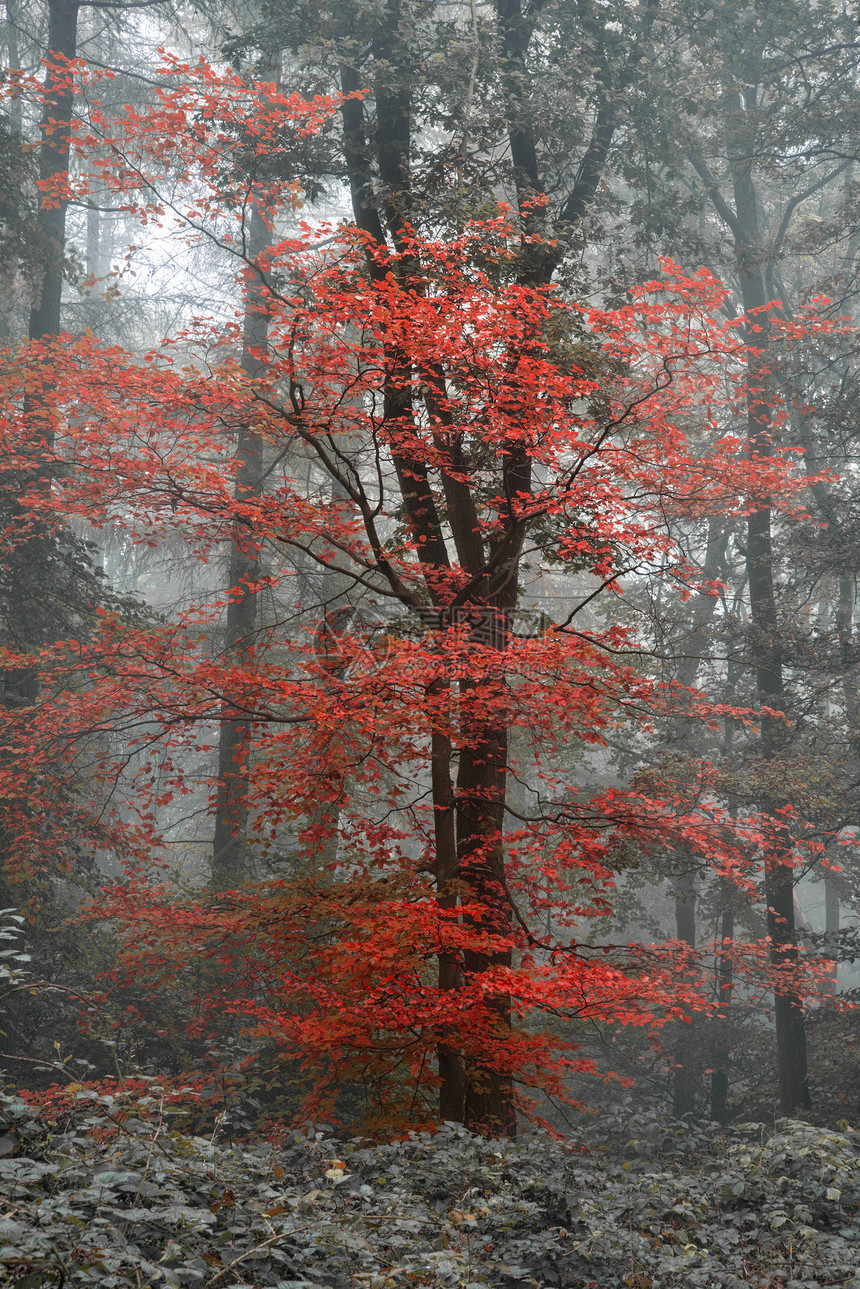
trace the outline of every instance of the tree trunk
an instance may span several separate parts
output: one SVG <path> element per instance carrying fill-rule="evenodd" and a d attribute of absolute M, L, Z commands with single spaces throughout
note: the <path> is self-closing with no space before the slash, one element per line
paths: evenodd
<path fill-rule="evenodd" d="M 672 1086 L 673 1094 L 673 1113 L 679 1117 L 694 1110 L 697 1079 L 695 1048 L 695 1037 L 693 1033 L 694 1017 L 690 1013 L 688 1023 L 679 1023 L 675 1040 L 672 1046 L 673 1072 Z M 680 874 L 676 881 L 675 913 L 676 937 L 695 951 L 696 944 L 696 908 L 697 898 L 692 857 L 687 846 L 682 846 L 681 851 L 691 863 Z"/>
<path fill-rule="evenodd" d="M 436 881 L 438 906 L 443 915 L 455 916 L 458 907 L 456 825 L 454 802 L 454 789 L 451 777 L 452 746 L 448 729 L 451 682 L 444 680 L 432 681 L 427 692 L 433 724 L 431 739 L 431 780 L 434 815 L 434 852 L 433 873 Z M 437 1045 L 437 1060 L 440 1083 L 439 1094 L 439 1111 L 441 1119 L 460 1123 L 464 1122 L 466 1106 L 466 1073 L 461 1053 L 455 1043 L 447 1043 L 444 1034 Z M 438 986 L 441 994 L 462 988 L 463 972 L 456 954 L 443 952 L 438 955 Z M 434 706 L 444 702 L 445 711 L 434 712 Z"/>
<path fill-rule="evenodd" d="M 480 927 L 509 941 L 512 915 L 505 880 L 503 834 L 508 749 L 506 717 L 492 711 L 497 701 L 503 714 L 505 684 L 500 668 L 489 667 L 486 677 L 463 682 L 461 700 L 465 724 L 452 806 L 451 749 L 442 730 L 430 728 L 436 849 L 435 872 L 440 910 L 451 912 L 461 900 L 481 907 Z M 379 247 L 392 243 L 402 254 L 395 268 L 412 290 L 422 290 L 407 253 L 412 201 L 410 161 L 413 66 L 408 7 L 399 0 L 386 0 L 370 40 L 371 73 L 351 60 L 341 67 L 344 94 L 374 85 L 375 126 L 360 99 L 348 99 L 342 106 L 344 153 L 356 225 Z M 523 527 L 512 501 L 509 515 L 499 515 L 499 537 L 486 553 L 469 478 L 472 464 L 461 455 L 461 430 L 446 423 L 443 374 L 422 369 L 420 382 L 432 425 L 441 427 L 436 447 L 450 528 L 458 560 L 473 589 L 467 605 L 498 640 L 492 647 L 503 655 L 506 615 L 516 606 Z M 387 347 L 384 413 L 407 526 L 429 572 L 426 581 L 430 602 L 439 610 L 447 607 L 452 580 L 446 541 L 424 457 L 410 448 L 415 438 L 412 356 Z M 521 215 L 528 230 L 544 218 L 532 199 L 543 190 L 526 95 L 526 50 L 534 32 L 536 8 L 514 0 L 498 0 L 496 7 L 509 110 L 507 122 Z M 516 1125 L 512 1084 L 501 1063 L 492 1062 L 492 1046 L 470 1064 L 442 1036 L 438 1049 L 441 1114 L 485 1131 L 514 1136 Z M 578 178 L 560 211 L 564 223 L 576 224 L 594 195 L 620 109 L 608 95 L 600 108 L 600 121 Z M 510 948 L 492 953 L 473 950 L 460 963 L 442 953 L 439 962 L 439 989 L 457 990 L 493 968 L 511 964 Z M 531 492 L 531 461 L 518 441 L 501 449 L 500 497 L 521 498 Z M 563 254 L 536 240 L 531 254 L 525 246 L 519 280 L 538 287 L 550 279 Z M 501 1043 L 511 1030 L 510 1000 L 501 994 L 487 1001 L 492 1031 Z M 625 88 L 642 56 L 657 0 L 646 0 L 641 36 L 621 77 Z M 389 268 L 368 254 L 368 272 L 374 281 L 384 281 Z"/>
<path fill-rule="evenodd" d="M 41 140 L 39 162 L 39 181 L 48 182 L 68 171 L 71 128 L 74 94 L 68 82 L 66 61 L 76 57 L 79 0 L 49 0 L 48 63 L 46 74 L 46 97 L 40 124 Z M 29 339 L 36 340 L 61 333 L 61 302 L 65 257 L 66 203 L 61 201 L 49 207 L 41 206 L 36 220 L 44 261 L 42 276 L 30 314 Z M 60 55 L 58 62 L 51 55 Z"/>
<path fill-rule="evenodd" d="M 218 767 L 212 864 L 210 886 L 217 891 L 235 888 L 257 876 L 247 840 L 249 778 L 250 774 L 249 756 L 253 730 L 253 718 L 227 695 L 219 732 Z M 224 663 L 241 668 L 250 663 L 254 648 L 257 597 L 252 587 L 259 573 L 259 549 L 241 523 L 235 523 L 230 541 Z M 261 275 L 254 267 L 266 246 L 268 231 L 262 210 L 252 204 L 250 218 L 247 283 L 243 329 L 242 367 L 250 382 L 263 374 L 268 336 L 267 291 Z M 237 449 L 238 469 L 235 487 L 236 502 L 254 502 L 261 494 L 263 440 L 250 419 L 239 431 Z"/>
<path fill-rule="evenodd" d="M 86 270 L 88 276 L 97 281 L 101 276 L 101 223 L 99 210 L 91 206 L 87 209 L 86 222 Z"/>
<path fill-rule="evenodd" d="M 74 93 L 68 83 L 67 60 L 76 57 L 78 0 L 49 0 L 49 19 L 45 98 L 40 123 L 39 178 L 46 183 L 68 171 Z M 30 313 L 28 336 L 32 342 L 55 336 L 60 332 L 60 315 L 65 256 L 66 203 L 61 201 L 48 206 L 40 204 L 36 219 L 39 251 L 45 262 Z M 29 706 L 37 701 L 39 692 L 38 674 L 35 668 L 5 669 L 3 676 L 3 703 L 8 706 Z M 49 538 L 41 523 L 11 557 L 30 577 L 44 566 Z M 31 423 L 38 427 L 42 442 L 49 448 L 53 440 L 53 417 L 49 399 L 45 395 L 27 394 L 24 401 L 24 410 Z M 27 633 L 27 638 L 15 641 L 20 646 L 36 645 L 43 642 Z M 45 476 L 48 468 L 46 462 L 38 471 Z"/>
<path fill-rule="evenodd" d="M 464 887 L 463 899 L 481 906 L 480 921 L 464 919 L 478 931 L 504 938 L 510 937 L 512 914 L 505 884 L 503 835 L 507 760 L 507 727 L 500 721 L 489 721 L 480 714 L 473 721 L 468 714 L 473 695 L 477 709 L 504 688 L 504 680 L 489 676 L 478 682 L 461 682 L 465 744 L 461 750 L 456 790 L 458 871 Z M 467 1064 L 464 1125 L 480 1132 L 511 1137 L 517 1135 L 512 1079 L 496 1067 L 475 1060 Z M 509 947 L 494 953 L 471 950 L 464 952 L 464 975 L 466 982 L 495 967 L 511 967 L 512 955 Z M 498 1041 L 507 1039 L 511 1026 L 510 998 L 503 993 L 484 998 Z"/>
<path fill-rule="evenodd" d="M 458 767 L 455 808 L 452 801 L 450 744 L 439 730 L 431 730 L 431 757 L 436 855 L 433 867 L 440 910 L 455 910 L 461 890 L 465 900 L 487 906 L 487 919 L 481 926 L 509 927 L 500 838 L 504 807 L 506 730 L 481 726 L 470 730 Z M 389 0 L 386 24 L 378 30 L 373 46 L 377 64 L 375 149 L 387 231 L 395 246 L 402 246 L 409 219 L 410 99 L 402 84 L 404 51 L 400 43 L 400 0 Z M 440 577 L 427 580 L 431 602 L 444 608 L 447 592 L 443 576 L 451 570 L 444 534 L 423 460 L 398 449 L 398 425 L 403 425 L 403 442 L 408 444 L 415 417 L 409 380 L 412 359 L 394 346 L 387 352 L 388 372 L 384 393 L 384 414 L 392 440 L 392 455 L 409 529 L 421 546 L 423 559 Z M 490 1066 L 464 1062 L 462 1054 L 443 1040 L 437 1045 L 440 1115 L 500 1135 L 514 1135 L 516 1127 L 510 1080 Z M 362 103 L 350 99 L 343 105 L 344 145 L 356 224 L 382 246 L 387 240 L 376 200 Z M 452 474 L 445 486 L 463 494 L 449 516 L 458 553 L 473 576 L 482 574 L 484 558 L 468 490 Z M 439 956 L 438 979 L 441 991 L 455 990 L 497 962 L 481 953 L 465 954 L 462 963 L 444 953 Z M 500 996 L 486 1004 L 501 1035 L 510 1027 L 510 1001 Z M 359 88 L 359 76 L 353 67 L 342 68 L 342 88 L 346 94 Z M 375 280 L 384 280 L 387 270 L 369 256 L 368 269 Z M 392 64 L 398 66 L 401 84 L 392 90 L 386 83 Z M 409 279 L 412 265 L 401 260 L 397 271 Z"/>
<path fill-rule="evenodd" d="M 735 931 L 734 907 L 735 889 L 728 883 L 724 882 L 720 932 L 720 941 L 726 950 L 719 956 L 717 964 L 718 1012 L 715 1022 L 716 1030 L 711 1078 L 711 1099 L 710 1118 L 723 1125 L 727 1118 L 727 1097 L 729 1086 L 729 1076 L 728 1071 L 730 1058 L 729 1019 L 733 990 L 733 965 L 730 951 L 734 941 Z"/>
<path fill-rule="evenodd" d="M 765 890 L 771 966 L 788 978 L 774 996 L 780 1107 L 785 1115 L 810 1107 L 803 1008 L 801 999 L 789 981 L 798 961 L 794 912 L 794 872 L 791 836 L 777 811 L 785 804 L 771 787 L 760 805 L 771 821 L 770 851 L 765 857 Z M 770 382 L 767 357 L 768 325 L 758 230 L 757 198 L 752 177 L 752 151 L 744 126 L 748 115 L 739 93 L 733 92 L 735 136 L 730 150 L 736 219 L 736 251 L 746 323 L 747 356 L 747 443 L 751 462 L 769 459 L 773 451 L 768 387 Z M 747 567 L 753 636 L 751 646 L 760 716 L 762 762 L 774 767 L 787 745 L 786 702 L 775 590 L 771 505 L 768 497 L 762 496 L 747 521 Z M 746 92 L 755 97 L 754 88 Z"/>
<path fill-rule="evenodd" d="M 840 922 L 840 896 L 838 888 L 830 875 L 826 873 L 824 882 L 825 892 L 825 953 L 833 959 L 833 965 L 829 972 L 825 988 L 828 994 L 835 995 L 838 991 L 838 953 Z"/>
<path fill-rule="evenodd" d="M 722 878 L 719 938 L 721 947 L 715 964 L 718 1008 L 712 1031 L 711 1068 L 711 1119 L 724 1124 L 728 1116 L 729 1073 L 732 1053 L 731 1009 L 733 997 L 734 978 L 732 954 L 735 934 L 735 903 L 739 896 L 737 888 L 732 882 Z M 729 657 L 724 700 L 727 705 L 736 702 L 737 683 L 742 669 L 737 659 Z M 723 762 L 731 766 L 735 722 L 728 716 L 724 724 Z M 729 802 L 729 812 L 733 821 L 737 821 L 738 807 L 736 799 L 732 796 Z"/>
<path fill-rule="evenodd" d="M 679 1025 L 672 1048 L 673 1068 L 673 1111 L 677 1116 L 693 1111 L 699 1077 L 696 1054 L 698 1036 L 695 1032 L 696 1016 L 689 1012 L 689 1023 Z M 690 631 L 684 642 L 683 657 L 679 660 L 675 680 L 680 688 L 689 689 L 695 685 L 700 665 L 707 646 L 708 629 L 715 611 L 717 600 L 705 589 L 695 598 Z M 697 864 L 689 846 L 683 843 L 675 853 L 682 863 L 675 881 L 675 919 L 676 937 L 692 949 L 696 949 Z M 703 582 L 707 584 L 718 578 L 724 556 L 727 537 L 722 524 L 712 517 L 709 521 L 704 565 L 702 573 Z M 669 737 L 671 747 L 683 752 L 692 752 L 693 721 L 682 717 L 673 722 Z M 683 703 L 684 695 L 680 691 L 677 701 Z"/>
<path fill-rule="evenodd" d="M 18 0 L 6 0 L 6 44 L 8 56 L 8 66 L 12 69 L 21 69 L 22 63 L 18 40 L 20 21 L 19 5 Z M 9 119 L 9 131 L 11 136 L 16 139 L 21 139 L 23 123 L 22 104 L 20 97 L 13 97 L 7 107 Z"/>

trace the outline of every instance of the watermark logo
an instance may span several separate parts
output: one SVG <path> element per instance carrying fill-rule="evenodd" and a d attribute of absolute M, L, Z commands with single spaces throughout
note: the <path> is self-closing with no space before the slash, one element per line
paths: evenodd
<path fill-rule="evenodd" d="M 503 649 L 507 641 L 513 638 L 521 639 L 540 638 L 551 627 L 551 619 L 543 612 L 518 609 L 503 610 L 490 606 L 470 605 L 440 607 L 422 606 L 412 610 L 428 631 L 445 631 L 451 628 L 463 629 L 474 642 L 493 648 Z"/>

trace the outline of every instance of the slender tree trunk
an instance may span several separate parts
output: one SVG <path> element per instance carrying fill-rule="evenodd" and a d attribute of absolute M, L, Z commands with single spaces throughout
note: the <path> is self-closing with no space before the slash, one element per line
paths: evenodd
<path fill-rule="evenodd" d="M 791 836 L 777 812 L 782 804 L 772 792 L 762 804 L 771 821 L 770 851 L 765 857 L 765 888 L 772 966 L 788 978 L 774 996 L 780 1104 L 784 1115 L 810 1106 L 807 1070 L 805 1031 L 802 1002 L 789 980 L 798 962 L 794 907 L 794 871 Z M 770 506 L 764 504 L 749 516 L 747 528 L 747 559 L 757 694 L 761 709 L 761 752 L 763 761 L 775 767 L 786 743 L 785 711 L 786 707 L 774 585 Z M 749 396 L 750 454 L 753 459 L 770 456 L 769 414 L 765 401 L 753 391 Z M 747 377 L 754 388 L 764 377 L 753 366 Z"/>
<path fill-rule="evenodd" d="M 772 823 L 769 850 L 765 857 L 765 888 L 771 964 L 786 981 L 774 994 L 780 1108 L 785 1115 L 810 1106 L 803 1004 L 790 980 L 798 961 L 794 909 L 794 872 L 791 836 L 777 811 L 785 804 L 772 788 L 761 804 Z M 736 119 L 741 136 L 733 141 L 731 160 L 737 228 L 736 250 L 747 329 L 747 432 L 749 457 L 754 462 L 770 459 L 773 451 L 767 353 L 768 326 L 758 231 L 757 199 L 752 176 L 752 151 L 743 133 L 744 112 L 739 95 L 735 94 Z M 772 538 L 772 511 L 769 498 L 762 495 L 747 521 L 747 564 L 752 632 L 751 646 L 760 716 L 762 762 L 775 770 L 786 745 L 786 698 L 776 600 Z"/>
<path fill-rule="evenodd" d="M 87 209 L 86 222 L 86 265 L 87 275 L 96 280 L 101 276 L 101 229 L 100 212 L 93 207 Z"/>
<path fill-rule="evenodd" d="M 835 625 L 839 643 L 843 696 L 848 734 L 848 744 L 854 766 L 860 765 L 860 701 L 852 657 L 855 578 L 843 573 L 839 580 L 839 597 L 835 620 Z M 824 869 L 825 904 L 825 952 L 834 960 L 826 985 L 826 992 L 832 996 L 838 992 L 838 958 L 840 919 L 840 892 L 838 884 L 830 870 Z M 827 513 L 828 528 L 833 528 L 831 513 Z"/>
<path fill-rule="evenodd" d="M 824 882 L 825 892 L 825 952 L 833 961 L 825 987 L 827 994 L 834 995 L 838 992 L 838 954 L 840 923 L 840 894 L 833 877 L 826 873 Z"/>
<path fill-rule="evenodd" d="M 717 961 L 718 1014 L 714 1023 L 716 1030 L 711 1078 L 711 1098 L 710 1117 L 717 1122 L 725 1124 L 727 1117 L 727 1101 L 729 1085 L 729 1075 L 728 1071 L 730 1058 L 729 1020 L 733 991 L 733 965 L 731 953 L 735 934 L 734 901 L 736 892 L 731 884 L 722 882 L 722 909 L 720 921 L 720 941 L 724 948 Z"/>
<path fill-rule="evenodd" d="M 337 863 L 341 812 L 346 793 L 346 776 L 342 768 L 333 768 L 330 763 L 322 763 L 317 773 L 318 789 L 318 803 L 308 819 L 309 843 L 307 849 L 307 858 L 316 872 L 328 870 Z M 340 641 L 353 611 L 347 592 L 342 593 L 326 603 L 333 606 L 328 609 L 316 632 L 314 648 L 318 665 L 333 691 L 343 680 L 346 669 L 341 653 Z"/>
<path fill-rule="evenodd" d="M 212 863 L 210 885 L 216 891 L 235 888 L 257 876 L 248 846 L 247 827 L 249 804 L 250 752 L 254 719 L 233 698 L 226 698 L 219 733 L 218 766 Z M 259 549 L 241 523 L 235 523 L 230 542 L 228 584 L 230 589 L 227 608 L 224 653 L 225 664 L 241 668 L 249 664 L 253 655 L 257 617 L 257 596 L 252 588 L 259 572 Z M 263 374 L 268 336 L 267 292 L 261 276 L 253 267 L 265 249 L 268 233 L 262 210 L 252 204 L 249 233 L 249 261 L 243 329 L 242 367 L 250 382 Z M 263 440 L 250 419 L 239 431 L 235 499 L 239 502 L 254 502 L 261 494 Z"/>
<path fill-rule="evenodd" d="M 839 640 L 845 713 L 848 729 L 848 742 L 854 764 L 860 763 L 860 701 L 852 657 L 855 578 L 842 574 L 839 583 L 839 600 L 836 618 L 836 628 Z M 838 961 L 840 918 L 840 890 L 833 874 L 826 868 L 824 874 L 825 900 L 825 951 L 834 961 L 826 985 L 826 992 L 834 997 L 838 992 Z"/>
<path fill-rule="evenodd" d="M 772 792 L 761 804 L 771 820 L 770 852 L 765 857 L 765 887 L 768 931 L 771 945 L 771 965 L 788 978 L 774 995 L 780 1106 L 784 1115 L 810 1106 L 802 999 L 788 981 L 798 962 L 794 906 L 794 871 L 791 835 L 777 813 L 781 803 Z M 757 695 L 761 708 L 761 752 L 763 761 L 774 767 L 786 745 L 785 696 L 774 586 L 770 507 L 762 504 L 747 520 L 747 558 Z M 764 400 L 751 391 L 749 408 L 750 430 L 750 454 L 753 459 L 770 456 L 769 413 Z M 752 367 L 747 377 L 754 388 L 764 377 Z"/>
<path fill-rule="evenodd" d="M 695 1020 L 691 1012 L 687 1023 L 679 1022 L 672 1048 L 673 1070 L 672 1086 L 673 1100 L 673 1113 L 679 1117 L 694 1110 L 697 1084 L 696 1037 L 693 1031 Z M 696 914 L 697 896 L 694 870 L 692 864 L 693 858 L 687 846 L 682 846 L 677 853 L 689 861 L 690 867 L 684 868 L 676 880 L 675 912 L 676 938 L 686 944 L 693 951 L 696 947 Z"/>
<path fill-rule="evenodd" d="M 719 939 L 721 947 L 715 964 L 718 1008 L 712 1031 L 711 1066 L 711 1119 L 724 1124 L 728 1116 L 729 1073 L 732 1051 L 731 1010 L 734 988 L 733 954 L 735 931 L 735 909 L 739 894 L 735 884 L 723 878 L 720 884 L 721 889 Z M 730 658 L 727 669 L 725 703 L 732 704 L 736 699 L 736 688 L 742 668 L 736 658 Z M 735 722 L 727 716 L 724 727 L 723 760 L 726 766 L 731 766 Z M 734 794 L 729 800 L 729 812 L 733 821 L 737 820 L 738 806 Z"/>
<path fill-rule="evenodd" d="M 696 1068 L 697 1033 L 695 1016 L 690 1012 L 689 1023 L 679 1025 L 671 1051 L 674 1063 L 673 1086 L 673 1113 L 680 1115 L 693 1111 L 700 1075 Z M 677 700 L 680 705 L 684 700 L 683 690 L 694 687 L 707 644 L 708 631 L 718 601 L 706 589 L 695 598 L 690 632 L 684 641 L 675 679 L 680 689 Z M 688 845 L 682 844 L 675 853 L 679 869 L 675 880 L 675 936 L 692 950 L 696 949 L 697 867 L 695 857 Z M 727 540 L 722 524 L 715 517 L 709 520 L 702 580 L 708 584 L 718 579 Z M 693 720 L 682 717 L 674 722 L 670 734 L 671 747 L 681 752 L 692 753 Z"/>
<path fill-rule="evenodd" d="M 19 265 L 11 254 L 0 267 L 0 345 L 10 339 L 17 329 L 13 324 L 15 309 L 16 284 L 19 272 Z M 6 0 L 6 13 L 5 32 L 8 67 L 15 69 L 21 68 L 18 38 L 19 13 L 16 0 Z M 9 134 L 13 140 L 20 144 L 22 133 L 22 103 L 20 97 L 13 97 L 8 103 Z"/>
<path fill-rule="evenodd" d="M 856 591 L 854 574 L 843 571 L 839 577 L 838 600 L 834 617 L 834 626 L 838 642 L 850 775 L 855 778 L 860 767 L 860 698 L 855 671 L 853 624 Z M 823 874 L 825 890 L 825 922 L 826 952 L 832 955 L 834 964 L 827 986 L 827 992 L 836 994 L 838 986 L 838 956 L 840 915 L 840 894 L 838 885 L 829 869 L 825 868 Z M 838 504 L 826 484 L 819 480 L 810 484 L 823 521 L 835 548 L 842 542 Z M 798 438 L 804 449 L 804 466 L 808 474 L 814 478 L 822 468 L 813 438 L 806 430 L 803 417 L 795 413 Z"/>

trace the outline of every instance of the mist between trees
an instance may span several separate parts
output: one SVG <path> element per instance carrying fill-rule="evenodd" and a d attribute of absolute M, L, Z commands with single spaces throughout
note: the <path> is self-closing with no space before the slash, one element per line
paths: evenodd
<path fill-rule="evenodd" d="M 134 1079 L 154 1079 L 200 1133 L 228 1114 L 236 1132 L 312 1123 L 382 1139 L 446 1122 L 497 1139 L 545 1126 L 577 1141 L 593 1130 L 589 1113 L 691 1116 L 722 1125 L 796 1115 L 824 1130 L 856 1118 L 857 857 L 860 714 L 856 605 L 858 15 L 843 4 L 555 0 L 197 3 L 50 0 L 40 8 L 7 1 L 0 162 L 2 452 L 0 902 L 8 911 L 0 996 L 3 1077 L 49 1117 Z"/>

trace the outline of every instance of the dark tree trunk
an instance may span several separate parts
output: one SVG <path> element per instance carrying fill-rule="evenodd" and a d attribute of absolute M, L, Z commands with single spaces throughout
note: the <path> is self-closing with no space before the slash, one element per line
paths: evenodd
<path fill-rule="evenodd" d="M 752 150 L 747 133 L 748 103 L 742 103 L 739 92 L 731 95 L 732 116 L 730 156 L 736 217 L 736 252 L 748 339 L 747 382 L 748 451 L 752 462 L 769 459 L 773 453 L 767 353 L 768 327 L 758 224 L 757 198 L 752 176 Z M 775 767 L 786 746 L 786 699 L 775 589 L 771 504 L 763 495 L 747 521 L 747 567 L 752 628 L 752 653 L 758 701 L 761 708 L 761 756 L 764 763 Z M 771 819 L 770 851 L 765 857 L 765 891 L 772 966 L 789 976 L 797 964 L 792 839 L 777 813 L 784 804 L 771 789 L 761 806 Z M 784 1115 L 810 1106 L 803 1007 L 796 990 L 788 984 L 774 994 L 780 1108 Z M 754 88 L 745 93 L 756 97 Z"/>
<path fill-rule="evenodd" d="M 431 736 L 431 780 L 434 817 L 434 856 L 433 871 L 437 888 L 437 903 L 443 914 L 454 917 L 459 904 L 457 876 L 457 857 L 454 788 L 451 777 L 452 746 L 448 732 L 451 682 L 436 680 L 428 688 L 428 698 L 434 727 Z M 439 1110 L 441 1119 L 460 1123 L 464 1121 L 466 1105 L 466 1074 L 462 1056 L 455 1041 L 448 1043 L 444 1034 L 437 1045 L 438 1074 L 440 1079 Z M 438 988 L 444 993 L 460 989 L 463 981 L 462 966 L 456 954 L 442 952 L 438 958 Z M 434 710 L 439 703 L 445 704 L 443 712 Z"/>
<path fill-rule="evenodd" d="M 508 938 L 511 931 L 511 909 L 506 890 L 502 836 L 504 819 L 507 755 L 507 728 L 501 721 L 489 721 L 479 714 L 473 722 L 465 715 L 467 745 L 461 749 L 456 791 L 458 864 L 464 900 L 479 904 L 483 912 L 476 930 Z M 466 1126 L 482 1132 L 512 1137 L 516 1135 L 516 1119 L 511 1078 L 488 1064 L 470 1062 L 467 1068 L 467 1082 L 463 1121 Z M 510 947 L 495 953 L 468 951 L 464 954 L 464 976 L 467 982 L 494 967 L 510 967 L 512 959 Z M 511 1026 L 510 998 L 500 993 L 484 1000 L 499 1042 L 507 1039 Z M 471 693 L 476 690 L 475 704 L 479 708 L 505 684 L 502 680 L 486 676 L 482 681 L 463 684 L 463 710 L 468 713 Z"/>
<path fill-rule="evenodd" d="M 489 922 L 509 926 L 504 889 L 500 838 L 504 806 L 505 729 L 483 728 L 469 731 L 470 746 L 461 752 L 455 795 L 451 781 L 451 750 L 447 735 L 431 730 L 431 757 L 436 853 L 433 867 L 440 909 L 449 914 L 458 907 L 459 898 L 487 905 Z M 400 3 L 390 0 L 386 25 L 377 32 L 373 50 L 381 73 L 377 76 L 375 149 L 387 232 L 395 246 L 401 246 L 410 210 L 410 98 L 403 86 L 404 52 L 399 43 Z M 388 354 L 389 372 L 384 393 L 384 415 L 393 438 L 392 455 L 409 528 L 421 544 L 423 560 L 440 573 L 439 583 L 427 579 L 432 601 L 445 604 L 444 574 L 450 569 L 446 543 L 424 462 L 397 448 L 397 426 L 402 423 L 407 444 L 415 413 L 408 382 L 412 359 L 392 346 Z M 516 1126 L 510 1081 L 491 1067 L 466 1066 L 460 1051 L 442 1037 L 437 1047 L 440 1116 L 502 1135 L 514 1135 Z M 343 107 L 345 146 L 356 223 L 382 245 L 386 237 L 376 199 L 362 104 L 350 100 Z M 473 576 L 482 574 L 484 558 L 470 496 L 452 474 L 444 483 L 461 504 L 450 513 L 456 546 Z M 458 990 L 467 979 L 495 965 L 495 959 L 473 952 L 460 962 L 452 955 L 440 954 L 437 980 L 442 991 Z M 510 1001 L 500 997 L 487 1003 L 501 1034 L 510 1029 Z M 355 90 L 360 80 L 354 68 L 342 69 L 343 91 Z M 401 85 L 392 89 L 386 83 L 395 62 Z M 373 277 L 383 278 L 386 270 L 371 259 L 368 266 Z M 411 265 L 400 261 L 399 271 L 408 278 Z"/>
<path fill-rule="evenodd" d="M 66 60 L 76 58 L 79 0 L 49 0 L 48 63 L 46 74 L 46 97 L 40 125 L 42 139 L 39 160 L 39 180 L 48 182 L 68 171 L 70 138 L 74 95 L 67 82 Z M 66 203 L 62 201 L 51 207 L 41 207 L 36 218 L 44 265 L 29 321 L 29 339 L 36 340 L 61 333 L 61 302 L 65 257 Z M 56 62 L 52 55 L 60 55 Z"/>
<path fill-rule="evenodd" d="M 74 96 L 68 84 L 67 60 L 76 57 L 78 0 L 49 0 L 49 18 L 45 98 L 40 124 L 39 179 L 48 182 L 68 171 L 72 113 Z M 54 205 L 40 205 L 36 219 L 39 254 L 43 257 L 43 267 L 29 319 L 29 340 L 36 341 L 56 336 L 60 331 L 60 315 L 65 253 L 66 203 L 60 201 Z M 5 669 L 3 680 L 3 702 L 9 706 L 29 706 L 37 701 L 39 692 L 38 674 L 34 668 Z M 49 536 L 40 524 L 12 556 L 22 575 L 32 578 L 45 565 Z M 49 398 L 29 393 L 24 400 L 25 413 L 48 448 L 53 440 L 53 421 Z M 25 628 L 25 634 L 15 642 L 23 647 L 43 643 Z M 48 468 L 46 463 L 39 471 L 45 476 Z"/>
<path fill-rule="evenodd" d="M 786 740 L 786 705 L 774 585 L 770 506 L 764 503 L 749 516 L 747 527 L 747 560 L 757 697 L 762 708 L 761 717 L 761 754 L 764 762 L 773 765 L 784 751 Z M 761 805 L 771 819 L 770 853 L 765 856 L 765 888 L 772 966 L 789 975 L 797 964 L 792 838 L 777 813 L 783 803 L 772 794 Z M 807 1070 L 803 1005 L 794 988 L 787 984 L 774 995 L 780 1106 L 785 1115 L 810 1106 Z M 764 399 L 751 391 L 749 403 L 749 441 L 752 460 L 771 455 L 769 412 Z M 765 377 L 752 365 L 747 377 L 753 392 Z M 744 307 L 749 314 L 751 306 L 746 298 Z"/>

